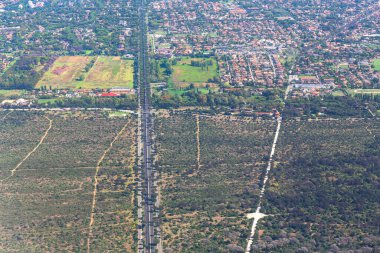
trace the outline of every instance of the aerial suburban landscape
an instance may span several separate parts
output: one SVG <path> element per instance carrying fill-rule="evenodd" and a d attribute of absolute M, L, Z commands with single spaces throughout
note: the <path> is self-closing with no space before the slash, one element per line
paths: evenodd
<path fill-rule="evenodd" d="M 139 253 L 266 252 L 302 253 L 319 252 L 380 253 L 380 2 L 375 0 L 124 0 L 0 0 L 0 252 L 135 252 Z"/>

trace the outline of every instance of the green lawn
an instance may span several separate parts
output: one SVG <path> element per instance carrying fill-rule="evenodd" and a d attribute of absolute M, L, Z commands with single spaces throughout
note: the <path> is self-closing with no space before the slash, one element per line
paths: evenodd
<path fill-rule="evenodd" d="M 184 84 L 195 83 L 207 83 L 210 78 L 218 77 L 217 66 L 217 61 L 213 58 L 196 58 L 184 57 L 173 66 L 173 70 L 172 79 L 175 85 L 186 83 Z M 193 66 L 191 65 L 191 61 L 196 61 L 201 62 L 211 60 L 213 64 L 204 68 Z"/>
<path fill-rule="evenodd" d="M 345 69 L 349 69 L 349 65 L 346 63 L 342 63 L 344 64 L 340 64 L 339 63 L 338 68 Z"/>
<path fill-rule="evenodd" d="M 114 87 L 118 86 L 123 87 L 133 88 L 133 60 L 123 60 L 118 57 L 111 57 L 99 56 L 97 60 L 92 68 L 81 85 L 87 88 L 107 88 Z"/>
<path fill-rule="evenodd" d="M 25 94 L 25 90 L 1 90 L 0 88 L 0 96 L 8 97 L 15 96 L 19 96 L 23 94 L 24 92 Z"/>
<path fill-rule="evenodd" d="M 337 90 L 333 92 L 332 95 L 335 96 L 344 96 L 345 95 L 342 90 Z"/>
<path fill-rule="evenodd" d="M 379 71 L 380 71 L 380 59 L 375 59 L 373 63 L 373 66 L 374 70 Z"/>
<path fill-rule="evenodd" d="M 37 103 L 41 105 L 49 103 L 53 103 L 57 101 L 58 100 L 60 99 L 58 98 L 51 98 L 47 99 L 38 99 Z"/>
<path fill-rule="evenodd" d="M 380 95 L 380 89 L 347 89 L 347 92 L 350 94 L 369 94 Z"/>

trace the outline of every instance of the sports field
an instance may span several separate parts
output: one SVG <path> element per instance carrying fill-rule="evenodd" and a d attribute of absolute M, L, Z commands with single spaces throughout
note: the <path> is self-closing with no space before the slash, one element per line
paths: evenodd
<path fill-rule="evenodd" d="M 119 57 L 113 57 L 99 56 L 95 57 L 85 56 L 64 56 L 58 58 L 37 84 L 37 88 L 43 86 L 64 89 L 62 88 L 83 89 L 103 88 L 120 87 L 126 87 L 133 88 L 133 60 L 124 60 Z"/>

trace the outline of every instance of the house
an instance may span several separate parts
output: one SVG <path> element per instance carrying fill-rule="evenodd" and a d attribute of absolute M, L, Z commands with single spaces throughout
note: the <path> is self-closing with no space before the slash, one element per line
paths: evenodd
<path fill-rule="evenodd" d="M 31 101 L 21 98 L 20 99 L 14 100 L 6 100 L 2 101 L 1 106 L 4 107 L 13 106 L 17 106 L 22 107 L 29 106 L 31 105 Z"/>
<path fill-rule="evenodd" d="M 101 97 L 119 97 L 120 95 L 120 94 L 112 92 L 106 92 L 108 93 L 103 93 L 102 92 Z"/>

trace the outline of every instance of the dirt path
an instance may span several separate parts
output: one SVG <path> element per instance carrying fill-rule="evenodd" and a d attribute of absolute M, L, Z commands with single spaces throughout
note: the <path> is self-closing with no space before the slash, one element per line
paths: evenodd
<path fill-rule="evenodd" d="M 41 138 L 38 144 L 20 161 L 11 171 L 11 175 L 8 177 L 0 181 L 4 181 L 14 176 L 14 175 L 20 166 L 36 151 L 44 141 L 46 137 L 47 137 L 49 132 L 52 127 L 53 121 L 49 118 L 47 116 L 43 116 L 49 121 L 49 125 L 44 134 Z"/>
<path fill-rule="evenodd" d="M 89 228 L 88 226 L 89 232 L 87 240 L 87 252 L 89 253 L 90 251 L 90 240 L 93 235 L 92 234 L 92 227 L 94 223 L 94 219 L 96 203 L 97 188 L 98 182 L 98 175 L 100 170 L 100 166 L 103 161 L 105 157 L 110 151 L 112 149 L 113 145 L 118 139 L 123 132 L 124 132 L 126 128 L 129 124 L 129 122 L 128 121 L 118 133 L 112 141 L 109 146 L 103 153 L 99 160 L 98 160 L 94 177 L 94 186 L 92 202 L 91 210 Z"/>
<path fill-rule="evenodd" d="M 12 113 L 12 111 L 8 111 L 10 112 L 6 113 L 6 115 L 4 115 L 1 119 L 1 120 L 5 120 L 7 116 L 11 113 Z"/>
<path fill-rule="evenodd" d="M 196 114 L 196 131 L 197 147 L 197 167 L 199 170 L 200 166 L 200 158 L 201 154 L 200 145 L 200 125 L 199 114 Z"/>
<path fill-rule="evenodd" d="M 372 139 L 376 139 L 376 135 L 374 134 L 373 133 L 371 129 L 370 130 L 367 124 L 365 128 L 369 134 L 374 138 Z"/>

